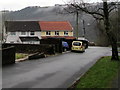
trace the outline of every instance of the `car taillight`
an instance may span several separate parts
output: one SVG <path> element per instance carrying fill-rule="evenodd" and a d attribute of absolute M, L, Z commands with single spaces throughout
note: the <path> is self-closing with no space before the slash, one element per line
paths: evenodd
<path fill-rule="evenodd" d="M 84 46 L 81 46 L 81 48 L 84 48 Z"/>

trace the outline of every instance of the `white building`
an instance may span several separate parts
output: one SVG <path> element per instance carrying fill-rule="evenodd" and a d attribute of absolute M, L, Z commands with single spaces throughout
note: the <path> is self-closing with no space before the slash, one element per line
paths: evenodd
<path fill-rule="evenodd" d="M 41 34 L 39 23 L 36 21 L 7 21 L 5 22 L 7 37 L 6 35 L 7 39 L 6 37 L 6 43 L 17 43 L 32 44 L 40 44 Z"/>

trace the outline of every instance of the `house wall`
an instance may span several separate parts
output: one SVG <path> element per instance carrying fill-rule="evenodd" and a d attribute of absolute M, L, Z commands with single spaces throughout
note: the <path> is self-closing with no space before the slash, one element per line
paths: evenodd
<path fill-rule="evenodd" d="M 6 43 L 22 43 L 19 38 L 19 37 L 23 37 L 21 36 L 25 37 L 30 36 L 30 37 L 34 36 L 38 36 L 39 39 L 41 39 L 41 32 L 35 32 L 35 35 L 30 35 L 30 32 L 26 32 L 26 35 L 21 35 L 21 32 L 16 32 L 16 34 L 15 35 L 11 35 L 11 32 L 8 32 L 7 35 L 8 35 L 6 41 Z M 38 43 L 38 42 L 39 41 L 35 42 Z"/>
<path fill-rule="evenodd" d="M 21 42 L 24 44 L 40 44 L 40 41 L 30 41 L 32 42 L 27 41 L 25 42 Z"/>
<path fill-rule="evenodd" d="M 41 31 L 41 36 L 46 36 L 46 32 L 45 31 Z"/>
<path fill-rule="evenodd" d="M 19 32 L 16 32 L 16 35 L 11 35 L 11 32 L 8 32 L 7 35 L 8 35 L 6 41 L 6 43 L 21 43 L 21 41 L 19 39 Z"/>
<path fill-rule="evenodd" d="M 69 32 L 68 31 L 69 36 L 73 36 L 73 31 Z"/>
<path fill-rule="evenodd" d="M 64 36 L 64 32 L 59 32 L 60 37 L 61 36 Z"/>
<path fill-rule="evenodd" d="M 47 36 L 46 33 L 46 31 L 41 31 L 41 36 Z M 64 33 L 64 31 L 59 31 L 59 36 L 65 36 Z M 51 35 L 49 36 L 56 36 L 55 33 L 55 31 L 51 31 Z M 71 31 L 69 31 L 68 34 L 68 36 L 73 36 L 73 32 Z"/>
<path fill-rule="evenodd" d="M 35 36 L 38 36 L 39 39 L 41 39 L 41 32 L 35 32 Z"/>
<path fill-rule="evenodd" d="M 51 31 L 51 36 L 54 36 L 55 34 L 55 32 L 53 31 Z"/>

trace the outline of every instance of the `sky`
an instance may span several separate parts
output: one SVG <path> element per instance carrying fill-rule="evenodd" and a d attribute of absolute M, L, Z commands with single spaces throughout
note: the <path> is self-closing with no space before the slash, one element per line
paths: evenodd
<path fill-rule="evenodd" d="M 64 4 L 70 2 L 70 0 L 0 0 L 0 11 L 3 10 L 8 10 L 13 11 L 22 9 L 29 6 L 42 6 L 40 7 L 49 6 L 54 6 L 56 4 Z M 88 1 L 91 2 L 100 2 L 103 0 L 86 0 L 88 3 Z"/>

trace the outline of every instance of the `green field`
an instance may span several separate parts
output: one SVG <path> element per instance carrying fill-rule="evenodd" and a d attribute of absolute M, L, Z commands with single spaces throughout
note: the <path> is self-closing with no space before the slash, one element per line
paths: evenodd
<path fill-rule="evenodd" d="M 81 77 L 76 86 L 76 88 L 111 88 L 111 84 L 112 80 L 116 77 L 118 73 L 118 69 L 120 69 L 120 61 L 111 61 L 110 58 L 112 57 L 108 56 L 106 57 L 104 57 L 99 60 L 98 61 L 94 66 L 90 68 L 86 74 Z"/>

